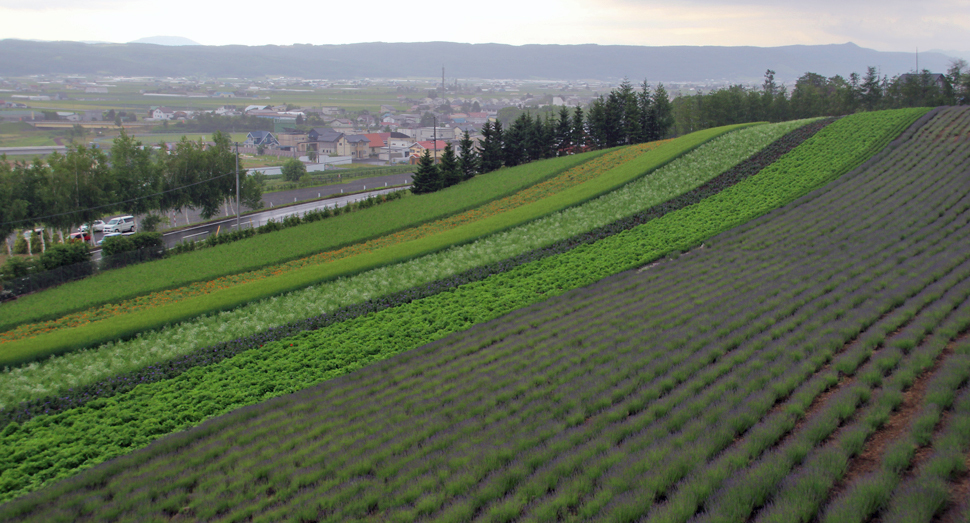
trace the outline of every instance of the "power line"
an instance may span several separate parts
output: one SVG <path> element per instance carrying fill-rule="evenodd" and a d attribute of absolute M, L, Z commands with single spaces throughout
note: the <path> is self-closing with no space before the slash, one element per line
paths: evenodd
<path fill-rule="evenodd" d="M 229 176 L 235 173 L 230 172 L 197 182 L 171 189 L 136 198 L 104 205 L 82 209 L 78 209 L 73 211 L 26 219 L 0 223 L 0 225 L 10 225 L 24 223 L 34 223 L 42 221 L 45 219 L 76 214 L 80 212 L 88 211 L 118 206 L 127 203 L 129 203 L 144 199 L 152 198 L 157 196 L 181 190 L 198 185 Z"/>

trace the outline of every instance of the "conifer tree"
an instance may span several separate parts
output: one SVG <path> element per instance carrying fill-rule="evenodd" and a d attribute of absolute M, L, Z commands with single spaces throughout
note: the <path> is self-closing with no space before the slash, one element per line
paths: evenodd
<path fill-rule="evenodd" d="M 606 101 L 601 95 L 599 98 L 594 99 L 590 105 L 586 116 L 588 133 L 588 140 L 587 145 L 594 149 L 607 147 L 607 128 Z"/>
<path fill-rule="evenodd" d="M 644 142 L 654 140 L 653 133 L 654 124 L 652 120 L 654 116 L 652 102 L 652 94 L 648 83 L 645 79 L 641 86 L 641 90 L 637 95 L 639 110 L 638 114 L 639 118 L 639 139 Z"/>
<path fill-rule="evenodd" d="M 652 113 L 653 135 L 655 140 L 665 139 L 669 134 L 674 122 L 672 104 L 662 83 L 657 86 L 652 97 Z"/>
<path fill-rule="evenodd" d="M 424 152 L 419 161 L 418 168 L 413 177 L 413 183 L 411 189 L 412 193 L 417 194 L 423 194 L 437 191 L 441 185 L 440 173 L 437 165 L 435 165 L 428 148 Z"/>
<path fill-rule="evenodd" d="M 582 107 L 576 107 L 573 117 L 572 126 L 572 143 L 575 153 L 583 152 L 587 144 L 586 138 L 587 134 L 585 124 L 585 116 Z"/>
<path fill-rule="evenodd" d="M 459 145 L 460 158 L 459 159 L 459 167 L 462 174 L 462 179 L 467 180 L 475 176 L 479 170 L 479 161 L 480 159 L 473 142 L 470 137 L 469 133 L 465 131 Z"/>
<path fill-rule="evenodd" d="M 503 136 L 502 130 L 500 122 L 496 121 L 494 126 L 487 122 L 482 130 L 483 140 L 480 146 L 480 172 L 485 173 L 493 171 L 502 167 L 503 161 L 503 152 L 502 148 Z"/>
<path fill-rule="evenodd" d="M 447 143 L 442 154 L 441 161 L 438 167 L 440 174 L 441 188 L 449 187 L 460 182 L 463 178 L 459 163 L 451 144 Z"/>
<path fill-rule="evenodd" d="M 564 106 L 560 109 L 559 118 L 555 128 L 555 151 L 557 156 L 561 156 L 568 155 L 573 142 L 572 122 L 570 117 L 569 110 Z"/>
<path fill-rule="evenodd" d="M 505 166 L 512 167 L 528 161 L 528 154 L 527 150 L 530 137 L 533 130 L 532 119 L 529 113 L 522 113 L 508 128 L 504 133 L 502 146 L 503 152 L 503 161 Z"/>

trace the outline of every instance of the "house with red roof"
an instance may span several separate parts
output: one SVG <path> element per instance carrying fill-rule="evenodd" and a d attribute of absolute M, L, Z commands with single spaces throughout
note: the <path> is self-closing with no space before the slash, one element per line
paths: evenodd
<path fill-rule="evenodd" d="M 444 140 L 439 140 L 435 141 L 422 141 L 416 142 L 410 146 L 411 153 L 410 164 L 416 164 L 425 151 L 426 150 L 430 150 L 431 157 L 435 160 L 435 163 L 439 162 L 445 148 L 448 142 Z"/>

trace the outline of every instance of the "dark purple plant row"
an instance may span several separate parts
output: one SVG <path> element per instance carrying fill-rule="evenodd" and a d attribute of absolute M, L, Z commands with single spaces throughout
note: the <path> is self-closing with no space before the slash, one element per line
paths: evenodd
<path fill-rule="evenodd" d="M 562 253 L 582 245 L 591 243 L 635 227 L 701 201 L 754 175 L 834 121 L 834 117 L 803 126 L 783 136 L 754 155 L 702 185 L 677 197 L 588 232 L 558 242 L 548 247 L 531 251 L 509 259 L 475 268 L 450 277 L 323 314 L 276 327 L 248 336 L 202 348 L 181 357 L 97 382 L 87 386 L 70 389 L 62 394 L 25 402 L 11 409 L 0 409 L 0 428 L 11 422 L 23 422 L 37 416 L 74 408 L 94 399 L 109 397 L 129 391 L 139 384 L 155 382 L 173 378 L 194 367 L 214 364 L 248 350 L 304 332 L 314 330 L 447 291 L 468 283 L 475 282 L 536 260 Z"/>

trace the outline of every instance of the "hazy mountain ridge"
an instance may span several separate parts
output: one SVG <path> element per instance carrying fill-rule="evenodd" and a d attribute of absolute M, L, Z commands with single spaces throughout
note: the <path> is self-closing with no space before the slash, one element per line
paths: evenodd
<path fill-rule="evenodd" d="M 633 80 L 702 82 L 706 80 L 741 82 L 758 81 L 768 68 L 775 70 L 780 80 L 791 80 L 809 71 L 827 76 L 865 73 L 866 66 L 875 66 L 888 76 L 909 72 L 917 67 L 915 53 L 880 52 L 851 44 L 810 46 L 758 47 L 671 46 L 665 47 L 585 45 L 541 45 L 469 44 L 442 42 L 412 43 L 366 43 L 339 45 L 243 46 L 112 44 L 87 44 L 75 42 L 42 42 L 6 39 L 0 41 L 0 76 L 66 73 L 129 76 L 195 76 L 228 77 L 291 76 L 309 78 L 349 78 L 438 77 L 444 65 L 447 79 L 493 78 L 583 80 L 628 77 Z M 920 53 L 919 67 L 944 73 L 952 58 L 938 53 Z"/>
<path fill-rule="evenodd" d="M 199 43 L 185 37 L 173 36 L 153 36 L 151 37 L 141 38 L 128 43 L 135 43 L 150 44 L 170 46 L 195 45 L 201 45 Z"/>

